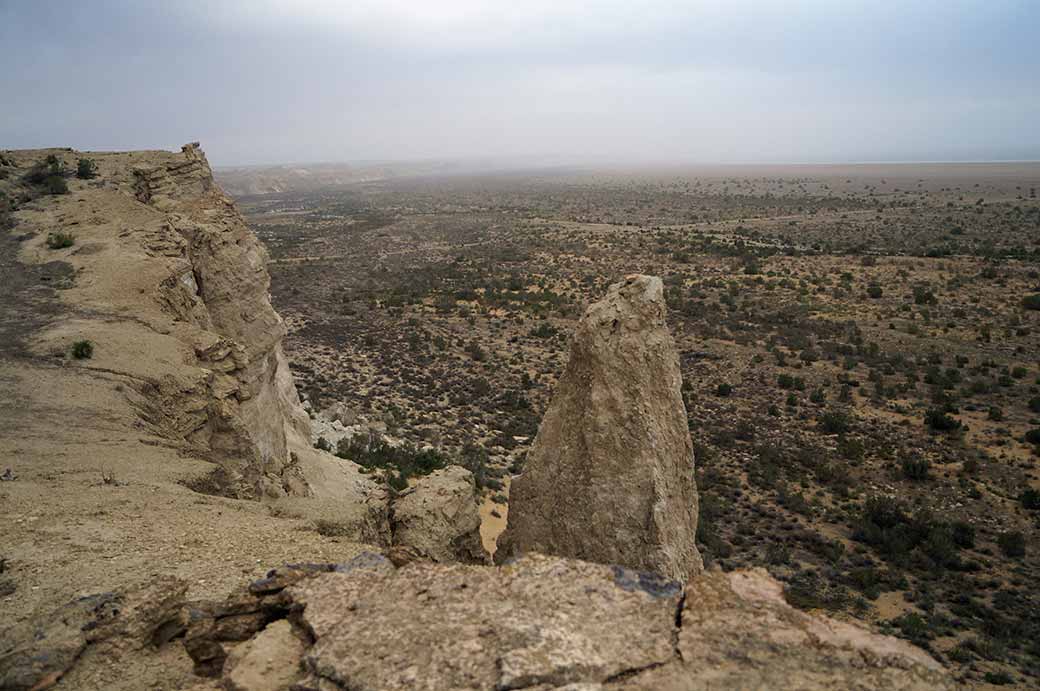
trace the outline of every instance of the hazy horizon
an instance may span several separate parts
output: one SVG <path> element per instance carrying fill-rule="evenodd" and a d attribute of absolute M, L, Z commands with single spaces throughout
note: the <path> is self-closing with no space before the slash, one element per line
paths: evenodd
<path fill-rule="evenodd" d="M 0 78 L 9 105 L 0 114 L 0 149 L 69 146 L 82 150 L 169 149 L 199 139 L 216 167 L 356 163 L 538 161 L 552 165 L 774 165 L 1034 161 L 1040 159 L 1040 57 L 1032 34 L 1040 22 L 1040 5 L 1028 2 L 923 2 L 894 6 L 849 2 L 648 2 L 638 8 L 614 1 L 589 9 L 565 0 L 503 5 L 475 0 L 429 3 L 335 2 L 331 0 L 138 3 L 114 0 L 88 3 L 0 3 L 0 29 L 7 65 Z"/>

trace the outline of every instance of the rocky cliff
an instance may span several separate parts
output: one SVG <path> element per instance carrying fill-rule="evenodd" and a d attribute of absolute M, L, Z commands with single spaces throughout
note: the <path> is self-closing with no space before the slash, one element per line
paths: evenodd
<path fill-rule="evenodd" d="M 281 346 L 286 327 L 270 304 L 266 251 L 243 221 L 232 201 L 215 185 L 207 160 L 197 144 L 188 144 L 179 153 L 150 152 L 92 155 L 98 169 L 93 180 L 79 183 L 70 194 L 37 197 L 14 213 L 19 233 L 36 235 L 20 249 L 28 264 L 55 259 L 71 267 L 77 277 L 63 297 L 76 305 L 75 313 L 51 324 L 35 345 L 37 352 L 67 352 L 70 342 L 84 340 L 92 343 L 93 357 L 74 364 L 88 369 L 103 369 L 127 376 L 128 398 L 151 433 L 215 464 L 211 472 L 193 482 L 196 489 L 237 498 L 320 495 L 369 494 L 377 489 L 348 465 L 324 458 L 311 449 L 308 417 L 301 407 Z M 15 152 L 8 156 L 24 172 L 52 155 L 62 167 L 71 167 L 77 158 L 69 151 Z M 56 230 L 74 238 L 69 248 L 50 248 L 47 239 Z"/>

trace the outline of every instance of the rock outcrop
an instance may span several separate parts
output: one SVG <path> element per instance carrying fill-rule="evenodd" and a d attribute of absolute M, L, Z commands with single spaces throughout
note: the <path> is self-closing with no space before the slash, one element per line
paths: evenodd
<path fill-rule="evenodd" d="M 170 276 L 160 286 L 159 297 L 176 320 L 196 326 L 199 332 L 190 334 L 192 348 L 200 364 L 212 373 L 206 382 L 205 401 L 177 400 L 176 392 L 159 396 L 163 406 L 150 417 L 159 421 L 172 403 L 199 410 L 198 424 L 185 436 L 208 449 L 224 462 L 216 482 L 226 493 L 240 497 L 308 493 L 308 484 L 290 449 L 290 437 L 305 443 L 310 437 L 308 418 L 301 406 L 281 346 L 286 326 L 270 304 L 266 252 L 229 200 L 214 183 L 208 162 L 196 143 L 184 146 L 180 157 L 172 156 L 133 167 L 135 197 L 164 215 L 163 222 L 148 243 L 148 247 L 178 259 Z"/>
<path fill-rule="evenodd" d="M 586 310 L 572 339 L 570 360 L 530 451 L 523 472 L 511 485 L 508 526 L 498 542 L 497 561 L 532 551 L 652 571 L 683 582 L 703 567 L 695 543 L 697 508 L 693 452 L 681 390 L 681 376 L 676 348 L 666 325 L 662 282 L 656 277 L 633 275 L 610 287 L 606 297 Z"/>
<path fill-rule="evenodd" d="M 129 591 L 82 598 L 35 625 L 40 632 L 20 648 L 0 650 L 0 688 L 44 688 L 60 679 L 86 648 L 106 647 L 115 658 L 182 645 L 195 663 L 195 674 L 216 679 L 197 688 L 249 691 L 331 691 L 339 689 L 485 690 L 490 689 L 606 689 L 705 691 L 710 689 L 835 688 L 915 690 L 955 688 L 942 667 L 923 651 L 897 639 L 868 632 L 858 626 L 799 612 L 783 602 L 780 585 L 763 571 L 700 573 L 684 586 L 654 573 L 530 553 L 501 568 L 421 562 L 397 568 L 379 554 L 363 553 L 343 564 L 289 564 L 239 589 L 222 602 L 187 602 L 183 583 L 165 580 Z"/>
<path fill-rule="evenodd" d="M 226 687 L 253 691 L 288 688 L 319 691 L 338 689 L 599 689 L 604 688 L 694 690 L 768 688 L 940 689 L 952 687 L 940 665 L 924 652 L 900 640 L 874 634 L 855 626 L 798 612 L 783 602 L 780 585 L 763 571 L 699 574 L 686 586 L 646 572 L 555 557 L 528 554 L 505 567 L 492 568 L 454 564 L 415 563 L 397 570 L 373 554 L 337 567 L 307 566 L 281 569 L 249 589 L 256 610 L 277 601 L 293 627 L 278 619 L 257 623 L 255 636 L 231 652 L 218 672 Z M 268 673 L 265 680 L 250 674 L 244 661 L 261 656 Z M 235 607 L 243 607 L 240 597 L 231 599 Z"/>
<path fill-rule="evenodd" d="M 131 654 L 144 648 L 164 644 L 183 630 L 181 617 L 188 585 L 176 578 L 154 579 L 129 589 L 125 593 L 109 592 L 81 597 L 62 606 L 43 618 L 3 632 L 4 636 L 0 641 L 0 689 L 7 691 L 23 691 L 49 688 L 60 680 L 89 647 L 106 647 L 117 654 Z"/>
<path fill-rule="evenodd" d="M 480 519 L 474 480 L 471 472 L 459 466 L 448 466 L 418 480 L 415 485 L 403 491 L 393 503 L 391 527 L 394 545 L 412 549 L 419 556 L 438 562 L 460 562 L 479 563 L 486 562 L 488 557 L 482 546 L 480 535 Z"/>
<path fill-rule="evenodd" d="M 94 358 L 75 363 L 79 368 L 125 380 L 125 394 L 155 444 L 176 446 L 183 454 L 211 462 L 211 472 L 186 481 L 196 491 L 243 499 L 295 496 L 337 501 L 372 514 L 350 519 L 353 524 L 384 525 L 377 542 L 388 540 L 387 497 L 379 485 L 358 472 L 358 467 L 312 448 L 310 421 L 299 400 L 281 345 L 287 329 L 270 302 L 266 250 L 247 226 L 234 204 L 214 182 L 207 159 L 197 144 L 188 144 L 179 152 L 152 151 L 90 154 L 97 167 L 97 179 L 76 182 L 70 194 L 44 197 L 23 205 L 15 215 L 23 242 L 22 253 L 25 264 L 57 259 L 69 266 L 75 284 L 63 293 L 66 310 L 62 320 L 36 334 L 38 355 L 68 353 L 71 343 L 84 338 L 94 345 Z M 78 152 L 55 150 L 11 152 L 17 170 L 29 170 L 49 155 L 67 169 L 74 166 Z M 75 235 L 76 243 L 58 254 L 46 247 L 46 236 L 56 228 Z M 21 179 L 13 173 L 6 183 Z"/>

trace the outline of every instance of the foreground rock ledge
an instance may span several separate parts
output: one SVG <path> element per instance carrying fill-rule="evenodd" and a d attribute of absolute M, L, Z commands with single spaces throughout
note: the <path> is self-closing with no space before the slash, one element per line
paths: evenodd
<path fill-rule="evenodd" d="M 185 584 L 170 578 L 121 594 L 87 597 L 55 612 L 53 620 L 37 622 L 12 648 L 0 647 L 0 689 L 46 688 L 88 657 L 83 651 L 103 647 L 110 657 L 152 656 L 150 665 L 171 664 L 170 646 L 184 647 L 200 676 L 196 690 L 275 691 L 542 689 L 634 689 L 684 691 L 716 689 L 954 689 L 943 667 L 921 650 L 898 639 L 874 634 L 857 626 L 799 612 L 783 602 L 780 585 L 763 570 L 701 573 L 685 586 L 650 573 L 533 553 L 502 567 L 414 562 L 398 569 L 377 553 L 364 553 L 346 563 L 286 565 L 236 591 L 224 602 L 185 602 Z"/>
<path fill-rule="evenodd" d="M 682 582 L 703 568 L 694 542 L 698 508 L 694 474 L 693 450 L 681 390 L 679 356 L 665 322 L 666 307 L 660 278 L 634 274 L 611 286 L 604 298 L 587 309 L 572 338 L 570 358 L 526 461 L 524 471 L 511 485 L 508 527 L 497 543 L 499 560 L 532 551 L 624 566 L 660 573 Z"/>
<path fill-rule="evenodd" d="M 726 574 L 717 572 L 699 574 L 685 587 L 647 572 L 541 555 L 529 555 L 501 568 L 448 564 L 414 563 L 397 570 L 374 554 L 331 571 L 283 572 L 272 582 L 289 584 L 277 595 L 294 627 L 292 636 L 281 620 L 272 622 L 223 666 L 223 684 L 234 689 L 359 690 L 399 689 L 588 689 L 611 688 L 639 689 L 802 688 L 914 689 L 953 688 L 940 665 L 922 651 L 898 639 L 877 635 L 853 625 L 801 613 L 783 602 L 780 585 L 762 570 Z M 248 673 L 241 665 L 259 647 L 282 667 L 267 670 L 281 685 L 243 685 Z M 256 597 L 271 598 L 271 582 L 262 582 Z"/>

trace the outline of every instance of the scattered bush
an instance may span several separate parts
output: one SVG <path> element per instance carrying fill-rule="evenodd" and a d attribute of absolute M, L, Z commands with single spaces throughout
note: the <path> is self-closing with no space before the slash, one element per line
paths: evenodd
<path fill-rule="evenodd" d="M 1023 298 L 1022 303 L 1023 308 L 1029 310 L 1040 310 L 1040 293 L 1030 295 Z"/>
<path fill-rule="evenodd" d="M 379 435 L 370 434 L 341 439 L 337 445 L 336 456 L 354 461 L 365 468 L 382 468 L 390 471 L 389 480 L 392 487 L 403 489 L 409 477 L 426 475 L 448 465 L 448 458 L 433 448 L 421 449 L 409 443 L 394 447 Z"/>
<path fill-rule="evenodd" d="M 1014 678 L 1004 671 L 996 671 L 998 672 L 989 671 L 984 674 L 984 681 L 989 684 L 996 685 L 1007 685 L 1012 684 L 1015 682 Z"/>
<path fill-rule="evenodd" d="M 818 422 L 822 432 L 826 434 L 832 434 L 841 435 L 846 433 L 850 427 L 850 417 L 846 412 L 839 410 L 832 410 L 821 415 Z"/>
<path fill-rule="evenodd" d="M 472 473 L 477 489 L 483 489 L 488 480 L 488 474 L 487 465 L 489 458 L 488 452 L 482 447 L 468 442 L 462 449 L 460 455 L 461 465 Z"/>
<path fill-rule="evenodd" d="M 806 387 L 805 381 L 801 378 L 784 373 L 778 376 L 778 385 L 781 389 L 790 390 L 795 390 L 804 391 Z"/>
<path fill-rule="evenodd" d="M 48 193 L 52 195 L 57 195 L 66 194 L 68 191 L 68 187 L 64 177 L 56 175 L 47 177 L 45 185 Z"/>
<path fill-rule="evenodd" d="M 64 177 L 65 173 L 64 163 L 54 155 L 49 155 L 44 161 L 36 164 L 25 177 L 26 182 L 36 186 L 43 186 L 49 194 L 66 194 L 68 190 Z"/>
<path fill-rule="evenodd" d="M 924 419 L 925 423 L 930 429 L 940 432 L 946 432 L 958 430 L 962 427 L 962 423 L 958 420 L 949 415 L 946 411 L 940 408 L 934 408 L 927 411 Z"/>
<path fill-rule="evenodd" d="M 970 524 L 963 521 L 956 521 L 951 524 L 951 536 L 955 544 L 959 547 L 967 549 L 974 548 L 975 544 L 975 528 Z"/>
<path fill-rule="evenodd" d="M 1013 531 L 1001 533 L 998 537 L 998 545 L 1002 553 L 1009 558 L 1019 558 L 1025 556 L 1025 538 L 1023 532 Z"/>
<path fill-rule="evenodd" d="M 725 397 L 729 396 L 733 391 L 733 386 L 727 383 L 720 383 L 716 389 L 716 393 L 718 396 Z"/>
<path fill-rule="evenodd" d="M 924 458 L 905 458 L 901 464 L 903 476 L 912 481 L 922 481 L 927 480 L 931 464 L 929 460 Z"/>
<path fill-rule="evenodd" d="M 862 440 L 843 436 L 838 443 L 838 450 L 842 457 L 850 461 L 855 462 L 862 460 L 865 454 L 865 446 Z"/>
<path fill-rule="evenodd" d="M 96 177 L 96 164 L 92 159 L 80 158 L 78 161 L 76 176 L 81 179 L 91 179 Z"/>
<path fill-rule="evenodd" d="M 47 247 L 53 250 L 67 248 L 73 246 L 75 242 L 74 234 L 61 232 L 49 233 L 46 241 Z"/>
<path fill-rule="evenodd" d="M 72 354 L 75 359 L 90 359 L 93 354 L 93 344 L 88 340 L 81 340 L 74 343 L 72 347 Z"/>
<path fill-rule="evenodd" d="M 1024 509 L 1034 511 L 1040 511 L 1040 491 L 1030 488 L 1021 493 L 1019 499 Z"/>

